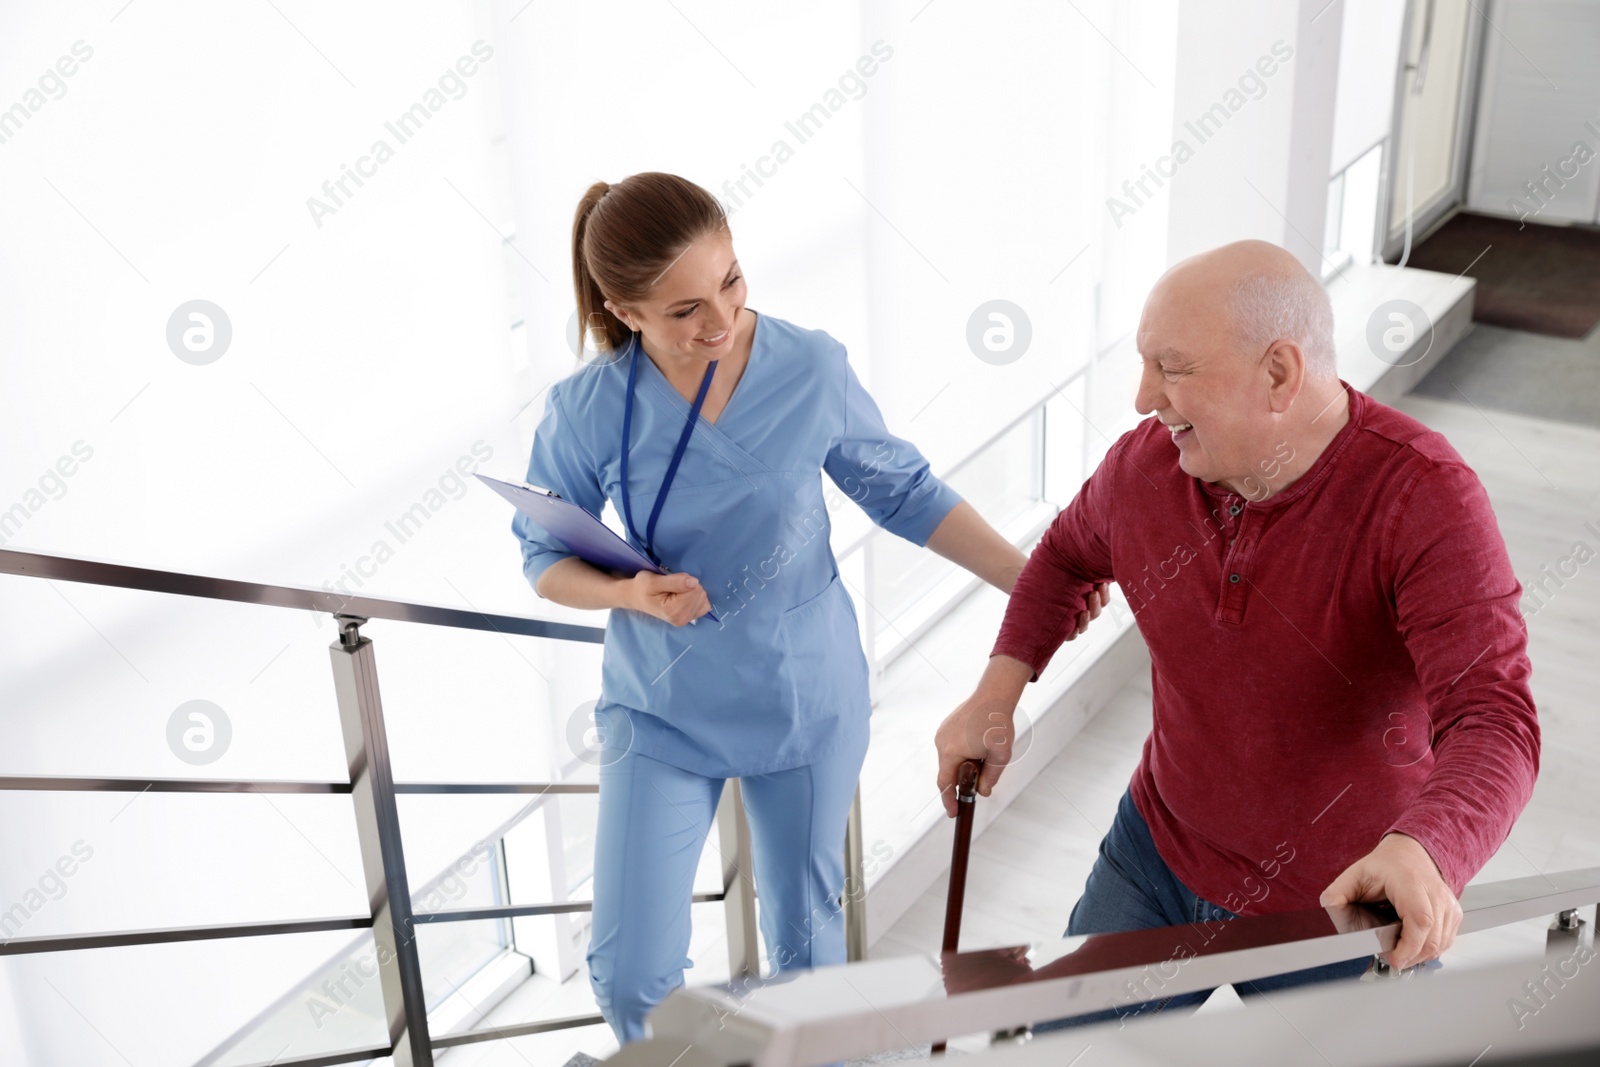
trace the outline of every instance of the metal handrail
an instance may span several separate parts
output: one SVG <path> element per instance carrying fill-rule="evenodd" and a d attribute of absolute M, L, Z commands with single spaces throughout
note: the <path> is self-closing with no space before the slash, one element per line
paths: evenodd
<path fill-rule="evenodd" d="M 245 924 L 224 924 L 190 927 L 173 927 L 76 935 L 48 935 L 12 938 L 0 943 L 0 957 L 6 956 L 105 948 L 176 943 L 181 942 L 372 928 L 374 918 L 369 915 L 313 919 L 301 919 Z"/>
<path fill-rule="evenodd" d="M 349 782 L 278 780 L 237 781 L 233 780 L 110 777 L 24 776 L 0 776 L 0 791 L 140 792 L 175 793 L 230 793 L 349 794 L 353 789 Z"/>
<path fill-rule="evenodd" d="M 153 777 L 0 775 L 0 791 L 335 794 L 353 797 L 370 915 L 18 938 L 0 941 L 0 956 L 296 933 L 371 929 L 379 950 L 377 963 L 390 1044 L 272 1061 L 278 1067 L 315 1067 L 391 1055 L 398 1067 L 430 1066 L 437 1048 L 603 1022 L 599 1015 L 581 1015 L 504 1027 L 488 1027 L 431 1039 L 415 941 L 417 924 L 565 914 L 592 910 L 593 901 L 568 901 L 423 912 L 414 912 L 401 844 L 397 795 L 552 794 L 597 794 L 598 784 L 577 782 L 400 783 L 393 781 L 371 640 L 359 628 L 372 618 L 586 643 L 604 643 L 605 629 L 426 604 L 172 572 L 123 564 L 0 548 L 0 573 L 332 614 L 340 631 L 330 650 L 349 775 L 346 781 L 183 779 Z M 692 895 L 693 903 L 723 902 L 728 914 L 730 973 L 746 974 L 758 968 L 754 921 L 754 889 L 748 878 L 749 837 L 736 780 L 725 789 L 718 819 L 724 863 L 722 891 Z"/>
<path fill-rule="evenodd" d="M 595 783 L 395 783 L 395 793 L 408 795 L 467 794 L 540 794 L 561 795 L 598 793 L 600 787 Z"/>
<path fill-rule="evenodd" d="M 111 562 L 65 557 L 12 549 L 0 549 L 0 573 L 284 608 L 465 629 L 484 630 L 506 634 L 602 644 L 606 631 L 602 628 L 391 599 L 349 595 L 296 586 L 268 584 L 167 571 Z"/>
<path fill-rule="evenodd" d="M 1314 909 L 954 953 L 904 956 L 805 972 L 788 981 L 735 992 L 732 985 L 678 989 L 649 1014 L 651 1040 L 626 1047 L 611 1062 L 638 1067 L 665 1065 L 692 1044 L 699 1063 L 801 1067 L 921 1045 L 967 1034 L 1006 1031 L 1042 1022 L 1267 977 L 1388 952 L 1399 940 L 1401 923 L 1387 904 Z M 1600 866 L 1471 886 L 1462 893 L 1462 935 L 1552 914 L 1559 916 L 1549 935 L 1552 947 L 1571 946 L 1579 935 L 1576 909 L 1595 903 L 1600 925 Z M 1401 977 L 1394 971 L 1374 966 L 1383 977 Z"/>
<path fill-rule="evenodd" d="M 112 777 L 27 776 L 0 776 L 0 791 L 59 791 L 240 793 L 249 792 L 317 794 L 348 794 L 353 789 L 351 783 L 301 780 L 239 780 Z M 597 783 L 454 783 L 414 782 L 393 784 L 395 793 L 406 795 L 545 794 L 553 795 L 596 794 L 600 790 Z"/>
<path fill-rule="evenodd" d="M 542 916 L 589 912 L 593 907 L 593 900 L 579 900 L 537 904 L 505 905 L 483 905 L 438 912 L 417 912 L 412 917 L 412 921 L 419 924 L 432 923 L 465 922 L 495 919 Z M 727 895 L 723 892 L 692 893 L 691 903 L 721 903 Z"/>
<path fill-rule="evenodd" d="M 436 1050 L 493 1040 L 504 1040 L 603 1022 L 603 1017 L 591 1014 L 561 1017 L 531 1022 L 487 1027 L 439 1036 L 433 1042 Z"/>

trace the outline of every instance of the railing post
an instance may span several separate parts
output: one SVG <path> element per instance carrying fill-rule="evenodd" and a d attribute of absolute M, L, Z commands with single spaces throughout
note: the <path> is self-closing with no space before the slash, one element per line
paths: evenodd
<path fill-rule="evenodd" d="M 846 879 L 843 904 L 848 962 L 859 962 L 867 958 L 866 891 L 864 869 L 864 848 L 861 819 L 861 793 L 858 781 L 847 825 L 845 856 Z"/>
<path fill-rule="evenodd" d="M 364 872 L 371 911 L 380 982 L 393 1062 L 398 1067 L 433 1067 L 433 1059 L 410 896 L 372 642 L 358 632 L 366 618 L 336 614 L 340 634 L 330 651 Z"/>
<path fill-rule="evenodd" d="M 755 887 L 752 881 L 750 836 L 739 779 L 728 779 L 724 787 L 717 816 L 720 852 L 723 862 L 724 901 L 728 944 L 730 981 L 747 975 L 760 976 L 759 946 L 755 915 Z"/>
<path fill-rule="evenodd" d="M 1552 961 L 1565 958 L 1574 953 L 1584 940 L 1584 928 L 1587 924 L 1577 908 L 1560 911 L 1547 931 L 1546 958 Z"/>

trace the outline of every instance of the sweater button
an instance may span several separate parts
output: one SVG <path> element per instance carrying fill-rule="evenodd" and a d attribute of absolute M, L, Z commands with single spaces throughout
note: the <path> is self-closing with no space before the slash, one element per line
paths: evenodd
<path fill-rule="evenodd" d="M 1235 504 L 1230 509 L 1230 514 L 1235 516 L 1239 514 L 1242 510 L 1242 506 Z"/>
<path fill-rule="evenodd" d="M 1239 583 L 1241 576 L 1237 573 L 1235 573 L 1230 575 L 1229 579 L 1231 583 Z"/>

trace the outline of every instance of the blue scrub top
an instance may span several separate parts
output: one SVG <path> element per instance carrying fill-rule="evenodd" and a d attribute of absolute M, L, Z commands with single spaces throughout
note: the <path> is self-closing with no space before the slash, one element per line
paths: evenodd
<path fill-rule="evenodd" d="M 698 420 L 658 521 L 654 548 L 666 567 L 698 577 L 720 619 L 676 627 L 643 612 L 619 608 L 608 615 L 598 716 L 613 737 L 630 729 L 633 750 L 694 773 L 723 778 L 766 773 L 810 763 L 849 740 L 870 714 L 868 672 L 854 607 L 828 542 L 831 523 L 819 472 L 824 472 L 880 526 L 921 547 L 961 497 L 932 473 L 916 446 L 892 434 L 850 366 L 845 347 L 826 333 L 759 314 L 747 366 L 716 424 Z M 621 514 L 620 467 L 621 429 L 630 360 L 586 366 L 551 387 L 533 445 L 527 480 L 599 515 L 607 498 Z M 637 524 L 648 516 L 691 406 L 641 350 L 634 404 L 628 487 Z M 511 527 L 522 542 L 525 577 L 534 585 L 547 567 L 571 554 L 519 512 Z"/>

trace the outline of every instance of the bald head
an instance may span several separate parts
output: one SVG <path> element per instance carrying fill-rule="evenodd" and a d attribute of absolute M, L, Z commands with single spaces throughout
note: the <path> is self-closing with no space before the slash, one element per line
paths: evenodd
<path fill-rule="evenodd" d="M 1304 357 L 1307 377 L 1314 381 L 1334 381 L 1337 377 L 1333 338 L 1333 315 L 1327 294 L 1320 282 L 1287 250 L 1265 241 L 1247 240 L 1227 244 L 1185 259 L 1168 270 L 1151 293 L 1151 301 L 1203 315 L 1227 330 L 1242 356 L 1258 359 L 1274 341 L 1293 341 Z"/>

